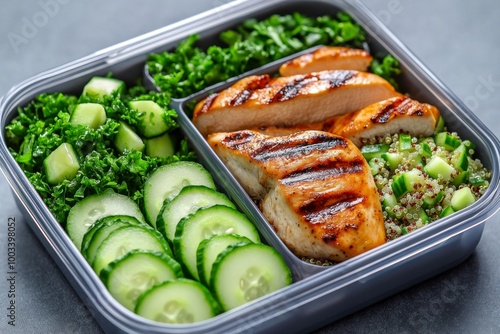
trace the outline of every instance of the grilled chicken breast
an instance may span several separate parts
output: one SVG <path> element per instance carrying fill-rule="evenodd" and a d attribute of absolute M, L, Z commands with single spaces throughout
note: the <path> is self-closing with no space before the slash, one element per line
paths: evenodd
<path fill-rule="evenodd" d="M 408 133 L 414 136 L 429 136 L 433 134 L 440 116 L 439 110 L 434 106 L 416 101 L 403 96 L 399 96 L 375 103 L 356 111 L 346 114 L 330 118 L 325 121 L 288 127 L 273 126 L 256 128 L 255 130 L 267 135 L 276 136 L 288 135 L 297 132 L 307 130 L 317 130 L 326 131 L 350 139 L 356 146 L 361 147 L 363 139 L 382 137 L 387 134 L 402 133 Z"/>
<path fill-rule="evenodd" d="M 297 256 L 342 261 L 362 253 L 384 243 L 386 239 L 383 216 L 378 194 L 368 166 L 358 148 L 347 139 L 321 131 L 306 131 L 283 137 L 269 137 L 254 131 L 246 130 L 228 133 L 215 133 L 207 137 L 209 143 L 253 199 L 258 201 L 263 214 L 275 229 L 278 235 Z"/>
<path fill-rule="evenodd" d="M 327 118 L 357 110 L 372 103 L 400 95 L 387 81 L 374 74 L 349 70 L 338 70 L 334 71 L 324 71 L 303 75 L 299 75 L 272 79 L 267 75 L 246 77 L 233 86 L 219 93 L 212 94 L 197 104 L 194 111 L 193 123 L 204 136 L 216 132 L 226 132 L 264 126 L 290 126 L 322 121 Z"/>
<path fill-rule="evenodd" d="M 310 53 L 302 55 L 285 63 L 280 67 L 279 72 L 282 76 L 288 76 L 300 74 L 304 74 L 326 70 L 348 70 L 367 71 L 368 68 L 373 59 L 369 53 L 364 50 L 344 47 L 340 47 L 324 46 Z"/>

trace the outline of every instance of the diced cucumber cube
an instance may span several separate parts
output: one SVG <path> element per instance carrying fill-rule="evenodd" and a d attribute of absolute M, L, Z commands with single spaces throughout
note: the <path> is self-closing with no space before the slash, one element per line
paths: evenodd
<path fill-rule="evenodd" d="M 157 157 L 163 157 L 170 156 L 174 155 L 175 151 L 174 144 L 171 137 L 168 132 L 163 135 L 153 138 L 147 140 L 146 142 L 145 151 L 148 156 Z"/>
<path fill-rule="evenodd" d="M 140 120 L 139 129 L 144 136 L 148 138 L 158 136 L 162 134 L 168 130 L 168 126 L 165 122 L 165 110 L 156 103 L 156 102 L 148 100 L 142 101 L 134 101 L 130 102 L 130 107 L 140 113 L 141 113 Z"/>
<path fill-rule="evenodd" d="M 445 122 L 442 116 L 439 116 L 439 118 L 436 125 L 435 129 L 434 134 L 440 133 L 440 132 L 444 131 L 445 126 Z"/>
<path fill-rule="evenodd" d="M 460 171 L 453 179 L 453 184 L 456 186 L 458 186 L 467 182 L 470 173 L 468 172 L 470 171 Z"/>
<path fill-rule="evenodd" d="M 124 82 L 120 80 L 112 78 L 98 77 L 93 77 L 84 87 L 82 95 L 86 95 L 92 97 L 101 97 L 110 95 L 116 92 L 120 92 L 124 90 L 125 86 Z"/>
<path fill-rule="evenodd" d="M 464 140 L 463 143 L 465 145 L 467 149 L 467 152 L 470 156 L 471 154 L 470 150 L 474 150 L 476 149 L 476 145 L 472 142 L 469 140 Z"/>
<path fill-rule="evenodd" d="M 95 103 L 83 103 L 77 105 L 73 111 L 70 122 L 75 125 L 84 125 L 89 127 L 93 129 L 97 129 L 98 127 L 106 122 L 106 113 L 104 108 L 101 104 Z"/>
<path fill-rule="evenodd" d="M 475 201 L 475 197 L 470 188 L 468 187 L 464 187 L 454 192 L 454 193 L 451 199 L 450 206 L 456 211 L 460 210 L 474 203 Z"/>
<path fill-rule="evenodd" d="M 463 143 L 460 145 L 454 150 L 453 155 L 452 161 L 453 165 L 457 170 L 462 171 L 466 171 L 468 168 L 468 158 L 467 149 L 466 147 Z"/>
<path fill-rule="evenodd" d="M 441 212 L 440 217 L 441 218 L 445 217 L 454 213 L 456 211 L 450 206 L 448 206 Z"/>
<path fill-rule="evenodd" d="M 381 171 L 385 164 L 385 160 L 382 158 L 373 158 L 368 162 L 372 175 L 376 175 L 381 173 Z"/>
<path fill-rule="evenodd" d="M 423 176 L 419 170 L 414 169 L 399 175 L 394 179 L 391 185 L 393 192 L 395 197 L 399 199 L 400 197 L 404 195 L 408 192 L 412 192 L 419 189 L 424 182 Z"/>
<path fill-rule="evenodd" d="M 388 144 L 373 144 L 371 145 L 365 145 L 361 148 L 361 152 L 365 159 L 368 161 L 374 158 L 380 158 L 384 153 L 388 152 L 388 151 L 390 147 Z"/>
<path fill-rule="evenodd" d="M 424 162 L 422 157 L 419 153 L 415 152 L 411 152 L 408 156 L 409 167 L 410 169 L 414 168 L 418 166 L 424 166 Z"/>
<path fill-rule="evenodd" d="M 394 218 L 397 218 L 395 213 L 394 213 L 393 209 L 398 203 L 395 195 L 393 194 L 388 193 L 384 193 L 382 203 L 382 209 L 386 211 L 388 215 Z"/>
<path fill-rule="evenodd" d="M 420 144 L 420 145 L 422 149 L 421 153 L 423 157 L 430 158 L 432 155 L 432 150 L 428 142 L 426 141 L 422 141 Z"/>
<path fill-rule="evenodd" d="M 66 179 L 72 180 L 76 175 L 80 167 L 78 161 L 77 157 L 72 147 L 69 143 L 63 143 L 56 149 L 48 155 L 44 162 L 44 166 L 48 182 L 51 184 L 57 184 L 61 182 Z"/>
<path fill-rule="evenodd" d="M 424 194 L 422 207 L 428 209 L 426 208 L 431 208 L 435 206 L 442 200 L 444 196 L 444 192 L 443 191 L 439 191 L 437 194 L 430 196 L 429 197 L 429 193 Z"/>
<path fill-rule="evenodd" d="M 427 163 L 424 169 L 427 174 L 433 178 L 437 179 L 441 174 L 442 180 L 449 181 L 453 172 L 454 172 L 454 168 L 439 156 L 435 156 Z"/>
<path fill-rule="evenodd" d="M 461 140 L 451 135 L 450 133 L 446 132 L 440 132 L 435 135 L 435 141 L 436 145 L 441 146 L 450 151 L 451 151 L 457 148 L 461 144 Z"/>
<path fill-rule="evenodd" d="M 387 152 L 382 154 L 382 158 L 387 161 L 387 164 L 389 168 L 393 173 L 397 167 L 398 168 L 403 158 L 403 155 L 399 153 L 391 153 Z"/>
<path fill-rule="evenodd" d="M 120 122 L 120 126 L 117 134 L 115 140 L 115 145 L 119 151 L 122 153 L 127 150 L 128 151 L 132 150 L 143 151 L 145 145 L 141 138 L 135 132 L 130 126 L 123 122 Z"/>
<path fill-rule="evenodd" d="M 423 224 L 427 224 L 431 222 L 430 218 L 429 218 L 424 209 L 420 208 L 418 212 L 418 216 L 421 221 Z"/>
<path fill-rule="evenodd" d="M 400 134 L 399 137 L 399 150 L 402 151 L 408 151 L 412 149 L 412 139 L 411 135 L 407 134 Z"/>

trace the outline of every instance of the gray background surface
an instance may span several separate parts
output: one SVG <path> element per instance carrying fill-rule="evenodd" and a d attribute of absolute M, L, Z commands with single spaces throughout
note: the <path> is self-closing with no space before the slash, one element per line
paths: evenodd
<path fill-rule="evenodd" d="M 0 96 L 4 95 L 10 87 L 38 73 L 147 32 L 227 2 L 226 0 L 189 0 L 107 1 L 93 0 L 83 1 L 59 0 L 57 7 L 45 7 L 51 0 L 3 1 L 0 8 Z M 498 111 L 500 103 L 500 34 L 499 30 L 500 2 L 493 0 L 470 1 L 434 0 L 374 0 L 365 1 L 401 40 L 460 98 L 465 102 L 496 135 L 500 134 Z M 319 330 L 322 333 L 500 333 L 500 215 L 496 214 L 487 222 L 482 239 L 472 256 L 458 267 Z M 0 317 L 0 333 L 99 333 L 101 329 L 25 222 L 15 203 L 3 174 L 0 178 Z M 16 219 L 16 262 L 17 266 L 16 287 L 16 327 L 7 326 L 8 292 L 6 246 L 7 223 L 9 218 Z M 14 43 L 8 38 L 12 33 L 25 37 L 22 42 Z M 23 27 L 34 20 L 39 20 L 36 29 L 27 30 Z M 454 294 L 446 296 L 441 292 L 448 286 L 454 286 Z M 43 11 L 51 15 L 42 16 Z"/>

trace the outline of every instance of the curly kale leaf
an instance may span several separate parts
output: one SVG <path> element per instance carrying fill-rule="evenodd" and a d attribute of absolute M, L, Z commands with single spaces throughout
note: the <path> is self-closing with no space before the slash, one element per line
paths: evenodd
<path fill-rule="evenodd" d="M 165 110 L 164 119 L 168 127 L 168 131 L 176 134 L 178 126 L 176 112 L 169 108 L 170 98 L 168 94 L 149 92 L 142 87 L 132 87 L 128 92 L 122 92 L 103 97 L 73 96 L 59 93 L 41 94 L 25 107 L 18 109 L 18 114 L 6 128 L 6 136 L 10 151 L 46 204 L 59 222 L 64 223 L 71 207 L 86 196 L 103 192 L 107 189 L 112 189 L 116 192 L 130 197 L 140 204 L 143 194 L 143 187 L 146 177 L 158 166 L 180 160 L 195 160 L 195 154 L 189 148 L 185 140 L 181 141 L 175 154 L 171 156 L 161 158 L 148 156 L 138 151 L 127 151 L 122 154 L 115 149 L 114 142 L 121 120 L 133 126 L 139 122 L 141 114 L 128 106 L 131 100 L 153 100 Z M 49 184 L 43 165 L 45 158 L 62 143 L 70 143 L 78 159 L 80 167 L 75 177 L 70 180 L 65 180 L 56 185 Z M 70 122 L 71 114 L 75 106 L 80 103 L 100 103 L 105 108 L 107 119 L 104 124 L 95 129 L 82 125 L 75 125 Z"/>
<path fill-rule="evenodd" d="M 199 35 L 193 35 L 182 41 L 174 51 L 150 55 L 147 64 L 150 73 L 162 91 L 167 92 L 176 97 L 184 97 L 216 83 L 223 81 L 247 71 L 313 46 L 321 44 L 330 45 L 347 45 L 361 48 L 365 39 L 365 34 L 361 27 L 351 19 L 349 15 L 341 13 L 335 18 L 324 16 L 313 18 L 296 13 L 289 15 L 274 15 L 264 20 L 260 21 L 253 19 L 246 20 L 243 24 L 232 30 L 223 31 L 220 35 L 220 40 L 227 46 L 212 45 L 205 51 L 195 45 L 199 39 Z"/>

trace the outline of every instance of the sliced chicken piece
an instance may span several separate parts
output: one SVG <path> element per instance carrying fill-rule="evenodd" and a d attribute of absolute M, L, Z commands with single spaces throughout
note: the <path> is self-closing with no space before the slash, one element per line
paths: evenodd
<path fill-rule="evenodd" d="M 271 79 L 267 75 L 261 76 L 254 76 L 243 79 L 244 83 L 238 82 L 233 86 L 219 93 L 213 94 L 198 103 L 195 108 L 193 118 L 193 123 L 204 136 L 216 132 L 225 132 L 265 126 L 290 126 L 322 121 L 327 118 L 357 110 L 372 103 L 401 95 L 387 81 L 376 75 L 364 72 L 342 70 L 317 72 L 309 74 Z"/>
<path fill-rule="evenodd" d="M 440 116 L 439 110 L 434 106 L 403 97 L 397 97 L 373 104 L 367 107 L 355 112 L 333 118 L 324 123 L 323 130 L 348 138 L 352 141 L 359 147 L 363 144 L 363 140 L 373 138 L 382 137 L 388 134 L 401 133 L 408 133 L 414 136 L 431 136 L 434 132 L 436 126 Z"/>
<path fill-rule="evenodd" d="M 344 47 L 340 47 L 324 46 L 310 53 L 302 55 L 285 63 L 280 67 L 279 72 L 282 76 L 288 76 L 328 70 L 348 70 L 367 71 L 368 68 L 373 59 L 369 53 L 364 50 Z"/>
<path fill-rule="evenodd" d="M 368 165 L 357 147 L 347 139 L 321 131 L 306 131 L 283 137 L 274 137 L 266 136 L 254 131 L 244 130 L 230 133 L 215 133 L 208 136 L 208 142 L 253 199 L 257 200 L 263 214 L 275 229 L 278 235 L 291 250 L 299 257 L 309 257 L 339 262 L 355 256 L 384 243 L 386 239 L 383 216 L 378 193 Z"/>
<path fill-rule="evenodd" d="M 439 110 L 434 106 L 416 101 L 406 97 L 400 96 L 377 102 L 359 110 L 346 114 L 330 118 L 325 121 L 288 127 L 273 126 L 256 128 L 255 130 L 267 135 L 276 136 L 288 135 L 297 132 L 307 130 L 317 130 L 326 131 L 350 139 L 356 146 L 360 147 L 363 143 L 363 139 L 382 137 L 388 134 L 401 133 L 408 133 L 414 136 L 429 136 L 433 134 L 440 116 Z"/>

